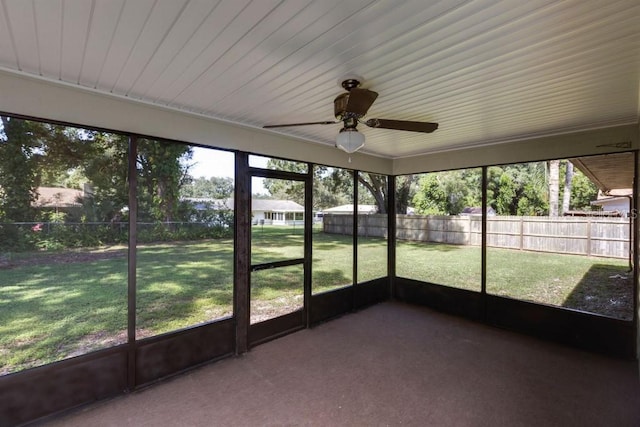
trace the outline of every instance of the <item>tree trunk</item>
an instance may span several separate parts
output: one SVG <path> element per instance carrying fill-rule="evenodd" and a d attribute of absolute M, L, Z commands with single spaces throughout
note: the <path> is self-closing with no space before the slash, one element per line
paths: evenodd
<path fill-rule="evenodd" d="M 549 183 L 548 181 L 549 189 L 549 217 L 557 217 L 559 213 L 558 211 L 559 199 L 559 168 L 560 160 L 553 160 L 549 162 Z"/>
<path fill-rule="evenodd" d="M 565 175 L 563 196 L 562 209 L 563 214 L 570 210 L 570 206 L 572 186 L 572 182 L 574 174 L 574 166 L 570 161 L 566 161 L 566 171 Z"/>
<path fill-rule="evenodd" d="M 358 173 L 358 181 L 370 191 L 376 202 L 378 213 L 383 214 L 387 214 L 386 203 L 386 195 L 387 185 L 385 176 L 369 173 Z M 369 178 L 370 182 L 366 180 L 364 175 Z"/>
<path fill-rule="evenodd" d="M 396 177 L 396 214 L 407 214 L 408 207 L 412 200 L 411 199 L 412 186 L 417 179 L 418 175 L 406 175 Z"/>

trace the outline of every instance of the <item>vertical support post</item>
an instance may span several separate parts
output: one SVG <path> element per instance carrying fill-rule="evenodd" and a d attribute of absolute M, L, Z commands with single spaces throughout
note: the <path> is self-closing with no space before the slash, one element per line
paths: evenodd
<path fill-rule="evenodd" d="M 629 239 L 628 246 L 628 252 L 629 272 L 633 271 L 634 267 L 633 255 L 635 252 L 633 248 L 634 241 L 635 241 L 633 233 L 634 227 L 634 217 L 631 212 L 634 212 L 633 208 L 634 200 L 632 194 L 631 196 L 627 196 L 629 201 L 629 214 L 628 212 L 629 227 L 628 232 L 629 236 L 628 241 Z M 634 178 L 634 186 L 635 184 L 635 176 Z M 633 193 L 633 186 L 632 191 Z"/>
<path fill-rule="evenodd" d="M 396 256 L 396 220 L 397 216 L 396 203 L 396 176 L 387 176 L 387 187 L 388 201 L 387 212 L 388 216 L 387 221 L 387 258 L 388 264 L 387 268 L 389 281 L 389 295 L 391 299 L 395 299 Z"/>
<path fill-rule="evenodd" d="M 638 151 L 634 151 L 634 176 L 632 190 L 632 213 L 629 215 L 633 223 L 631 240 L 630 244 L 632 245 L 633 283 L 634 306 L 633 309 L 633 326 L 637 334 L 636 359 L 640 353 L 640 347 L 639 308 L 640 307 L 639 280 L 638 263 L 639 257 L 638 252 L 639 248 L 638 239 L 638 223 L 637 218 L 639 202 L 638 201 L 638 179 L 639 167 L 638 163 L 639 159 Z"/>
<path fill-rule="evenodd" d="M 486 278 L 487 272 L 487 209 L 488 205 L 487 200 L 487 185 L 488 177 L 487 168 L 485 165 L 482 169 L 482 200 L 481 245 L 481 288 L 482 312 L 483 318 L 485 322 L 487 318 Z"/>
<path fill-rule="evenodd" d="M 136 276 L 137 266 L 137 217 L 138 213 L 137 198 L 137 170 L 136 166 L 137 150 L 137 136 L 133 135 L 129 137 L 128 168 L 128 203 L 129 207 L 128 242 L 128 269 L 127 312 L 127 341 L 128 345 L 127 386 L 128 390 L 133 390 L 136 385 L 136 341 L 136 315 L 137 303 L 136 299 L 137 291 L 137 280 Z"/>
<path fill-rule="evenodd" d="M 251 236 L 251 184 L 249 172 L 248 153 L 238 152 L 235 155 L 235 186 L 234 209 L 234 240 L 235 244 L 234 259 L 234 314 L 236 325 L 235 333 L 236 337 L 235 349 L 236 355 L 248 352 L 250 312 L 250 258 Z"/>
<path fill-rule="evenodd" d="M 308 174 L 305 181 L 304 222 L 304 256 L 305 260 L 304 265 L 304 289 L 303 287 L 304 297 L 305 327 L 309 328 L 311 324 L 312 278 L 312 257 L 313 221 L 313 187 L 314 165 L 311 163 L 307 163 Z"/>
<path fill-rule="evenodd" d="M 358 193 L 358 177 L 359 171 L 355 170 L 353 172 L 353 184 L 354 194 L 352 230 L 353 258 L 352 273 L 353 271 L 353 286 L 357 285 L 358 281 L 357 277 L 358 251 Z M 356 295 L 356 292 L 353 292 L 354 296 Z"/>

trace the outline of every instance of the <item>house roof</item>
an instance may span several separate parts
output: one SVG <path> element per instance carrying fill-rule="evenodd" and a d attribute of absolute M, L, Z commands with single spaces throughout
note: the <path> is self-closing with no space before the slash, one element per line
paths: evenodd
<path fill-rule="evenodd" d="M 251 203 L 252 211 L 292 212 L 304 212 L 304 207 L 294 201 L 286 200 L 262 199 L 252 199 Z M 227 208 L 233 211 L 234 207 L 234 198 L 223 199 L 201 198 L 186 198 L 186 200 L 193 202 L 197 206 L 202 204 L 203 208 L 205 204 L 219 208 Z"/>
<path fill-rule="evenodd" d="M 460 215 L 481 215 L 483 214 L 482 207 L 477 207 L 473 206 L 475 207 L 465 207 L 460 213 Z M 495 211 L 491 206 L 487 206 L 487 211 L 488 215 L 495 215 Z"/>
<path fill-rule="evenodd" d="M 590 202 L 591 205 L 600 206 L 606 205 L 611 203 L 614 202 L 622 202 L 628 206 L 630 206 L 631 201 L 629 197 L 621 196 L 616 196 L 614 197 L 606 197 L 598 198 L 597 200 L 593 201 Z"/>
<path fill-rule="evenodd" d="M 341 1 L 287 2 L 236 0 L 208 1 L 47 1 L 5 1 L 0 9 L 0 63 L 3 75 L 25 77 L 62 88 L 79 87 L 85 92 L 180 112 L 198 120 L 216 119 L 255 131 L 267 124 L 334 120 L 333 99 L 343 91 L 338 82 L 352 74 L 361 75 L 364 87 L 380 94 L 366 117 L 439 122 L 439 130 L 429 134 L 358 127 L 367 137 L 362 153 L 397 159 L 449 150 L 634 124 L 637 134 L 640 75 L 640 6 L 637 0 L 605 2 L 534 0 L 523 2 L 444 1 L 420 2 L 357 0 Z M 275 137 L 284 134 L 293 151 L 300 150 L 300 139 L 332 148 L 341 124 L 325 126 L 302 126 L 257 131 L 244 139 Z M 120 130 L 144 132 L 137 120 L 120 120 Z M 118 112 L 98 112 L 95 127 L 105 123 Z M 12 99 L 0 106 L 5 111 L 22 108 Z M 200 135 L 195 142 L 217 144 L 215 139 Z M 20 112 L 27 114 L 34 108 L 23 108 Z"/>
<path fill-rule="evenodd" d="M 47 187 L 38 187 L 36 190 L 37 194 L 37 198 L 34 203 L 35 206 L 40 207 L 75 207 L 82 206 L 82 199 L 84 195 L 83 191 L 69 188 Z"/>
<path fill-rule="evenodd" d="M 322 210 L 323 213 L 344 213 L 348 214 L 353 213 L 354 209 L 354 204 L 346 204 Z M 358 204 L 358 213 L 363 214 L 377 213 L 377 207 L 374 205 Z"/>
<path fill-rule="evenodd" d="M 252 211 L 261 211 L 284 212 L 304 212 L 304 207 L 294 201 L 286 200 L 253 199 L 252 198 L 251 205 Z"/>

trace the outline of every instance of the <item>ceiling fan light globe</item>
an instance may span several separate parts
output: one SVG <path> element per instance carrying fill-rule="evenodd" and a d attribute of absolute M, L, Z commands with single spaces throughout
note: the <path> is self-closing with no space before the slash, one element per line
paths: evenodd
<path fill-rule="evenodd" d="M 354 129 L 349 129 L 343 128 L 339 133 L 336 138 L 336 147 L 337 147 L 350 154 L 355 152 L 364 146 L 365 142 L 365 136 L 361 133 Z"/>

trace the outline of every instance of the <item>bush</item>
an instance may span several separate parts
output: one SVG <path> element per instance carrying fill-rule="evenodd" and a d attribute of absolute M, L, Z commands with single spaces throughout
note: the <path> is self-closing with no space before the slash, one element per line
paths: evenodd
<path fill-rule="evenodd" d="M 105 245 L 124 244 L 128 243 L 128 223 L 67 223 L 56 221 L 48 222 L 15 224 L 11 223 L 0 223 L 0 252 L 21 252 L 37 250 L 54 251 L 72 248 L 93 247 Z M 197 240 L 204 239 L 228 238 L 233 236 L 233 215 L 226 215 L 221 214 L 207 222 L 147 223 L 139 223 L 137 230 L 138 242 L 144 243 Z"/>
<path fill-rule="evenodd" d="M 36 248 L 37 237 L 33 235 L 32 230 L 26 229 L 22 224 L 6 223 L 0 223 L 0 251 L 5 252 L 19 252 L 32 250 Z"/>

